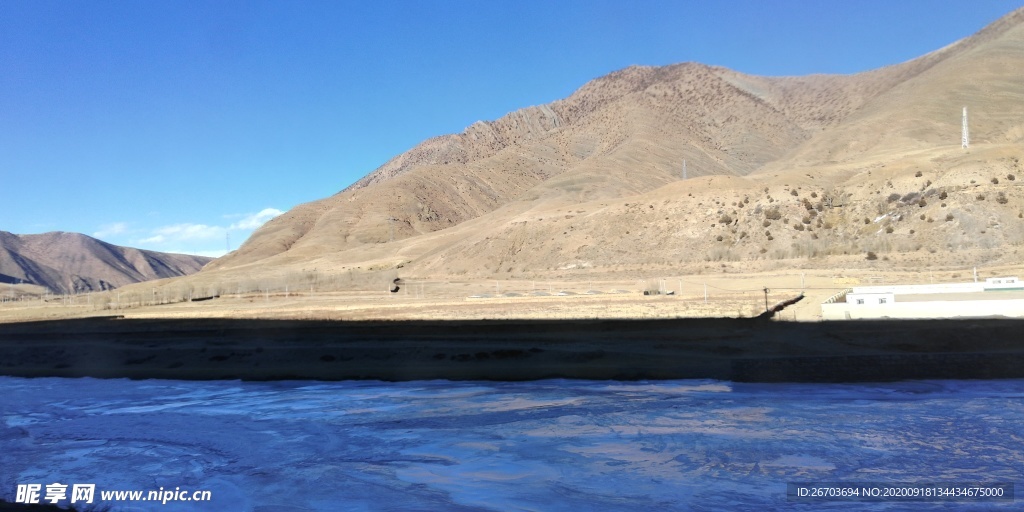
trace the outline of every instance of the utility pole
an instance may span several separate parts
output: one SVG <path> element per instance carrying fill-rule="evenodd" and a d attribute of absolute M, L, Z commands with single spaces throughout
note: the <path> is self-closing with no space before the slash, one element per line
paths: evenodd
<path fill-rule="evenodd" d="M 969 140 L 968 117 L 967 108 L 965 105 L 962 112 L 962 149 L 966 149 L 969 148 Z"/>
<path fill-rule="evenodd" d="M 393 242 L 394 238 L 393 222 L 399 220 L 390 216 L 387 220 L 388 220 L 389 226 L 389 242 Z"/>
<path fill-rule="evenodd" d="M 684 158 L 683 163 L 683 171 L 682 175 L 684 180 L 688 179 L 687 178 L 687 168 L 686 161 Z"/>
<path fill-rule="evenodd" d="M 768 296 L 769 290 L 766 286 L 763 289 L 765 296 L 765 312 L 768 312 Z"/>

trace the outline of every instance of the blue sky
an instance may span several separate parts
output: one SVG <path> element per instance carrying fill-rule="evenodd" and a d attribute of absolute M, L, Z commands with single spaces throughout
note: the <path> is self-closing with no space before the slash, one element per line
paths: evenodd
<path fill-rule="evenodd" d="M 852 73 L 908 60 L 968 36 L 1021 4 L 1013 1 L 662 1 L 242 1 L 92 1 L 0 0 L 0 230 L 23 234 L 60 230 L 86 233 L 116 244 L 166 251 L 219 255 L 225 251 L 225 233 L 234 249 L 262 222 L 296 205 L 331 195 L 426 138 L 459 131 L 477 120 L 492 120 L 516 109 L 562 98 L 592 79 L 630 65 L 662 65 L 693 60 L 762 75 Z"/>

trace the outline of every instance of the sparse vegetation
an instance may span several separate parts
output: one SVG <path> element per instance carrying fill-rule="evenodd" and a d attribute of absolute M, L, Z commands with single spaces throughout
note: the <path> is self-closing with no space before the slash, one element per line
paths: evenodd
<path fill-rule="evenodd" d="M 1008 174 L 1005 178 L 1009 181 L 1014 181 L 1015 179 L 1015 175 L 1013 174 Z"/>
<path fill-rule="evenodd" d="M 949 222 L 954 220 L 954 217 L 952 213 L 948 213 L 945 218 L 945 222 Z"/>
<path fill-rule="evenodd" d="M 866 254 L 866 259 L 870 261 L 873 261 L 878 259 L 878 257 L 875 252 L 869 251 Z"/>
<path fill-rule="evenodd" d="M 1008 203 L 1008 199 L 1003 192 L 999 192 L 996 198 L 996 202 L 1000 204 L 1006 204 Z"/>
<path fill-rule="evenodd" d="M 765 215 L 766 219 L 771 220 L 778 220 L 782 218 L 782 216 L 778 208 L 771 208 L 765 211 Z"/>
<path fill-rule="evenodd" d="M 942 191 L 939 195 L 939 199 L 943 200 L 947 199 L 948 195 L 946 191 Z"/>
<path fill-rule="evenodd" d="M 984 201 L 985 199 L 985 195 L 983 194 L 979 194 L 976 196 L 976 200 L 979 201 Z"/>
<path fill-rule="evenodd" d="M 991 179 L 991 183 L 994 184 L 999 184 L 999 182 L 998 178 L 994 177 L 992 178 Z"/>
<path fill-rule="evenodd" d="M 922 177 L 923 174 L 922 173 L 919 169 L 915 174 L 915 177 Z"/>

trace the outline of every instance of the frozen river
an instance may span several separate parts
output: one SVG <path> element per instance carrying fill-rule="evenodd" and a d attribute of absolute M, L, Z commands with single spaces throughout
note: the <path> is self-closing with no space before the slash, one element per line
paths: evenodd
<path fill-rule="evenodd" d="M 317 511 L 354 510 L 406 511 L 561 510 L 847 510 L 854 504 L 858 510 L 1012 510 L 1020 504 L 1001 502 L 858 503 L 822 502 L 808 505 L 787 500 L 788 482 L 1013 482 L 1019 487 L 1024 475 L 1024 381 L 943 381 L 845 385 L 797 384 L 741 384 L 713 381 L 620 382 L 559 380 L 515 383 L 426 381 L 398 383 L 368 382 L 289 382 L 275 383 L 0 378 L 0 498 L 14 501 L 18 484 L 55 484 L 95 484 L 95 502 L 103 490 L 209 490 L 210 501 L 162 504 L 142 501 L 103 502 L 116 510 Z"/>

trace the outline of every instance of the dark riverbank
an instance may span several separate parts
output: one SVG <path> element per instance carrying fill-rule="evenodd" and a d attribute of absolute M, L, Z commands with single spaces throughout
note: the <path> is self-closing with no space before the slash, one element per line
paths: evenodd
<path fill-rule="evenodd" d="M 1024 378 L 1024 321 L 1000 319 L 799 323 L 746 319 L 347 322 L 211 319 L 167 320 L 86 319 L 0 325 L 0 375 L 34 377 L 158 378 L 162 379 L 325 380 L 374 379 L 393 381 L 431 379 L 468 380 L 528 380 L 552 378 L 609 379 L 713 379 L 756 382 L 837 382 L 948 379 Z"/>

